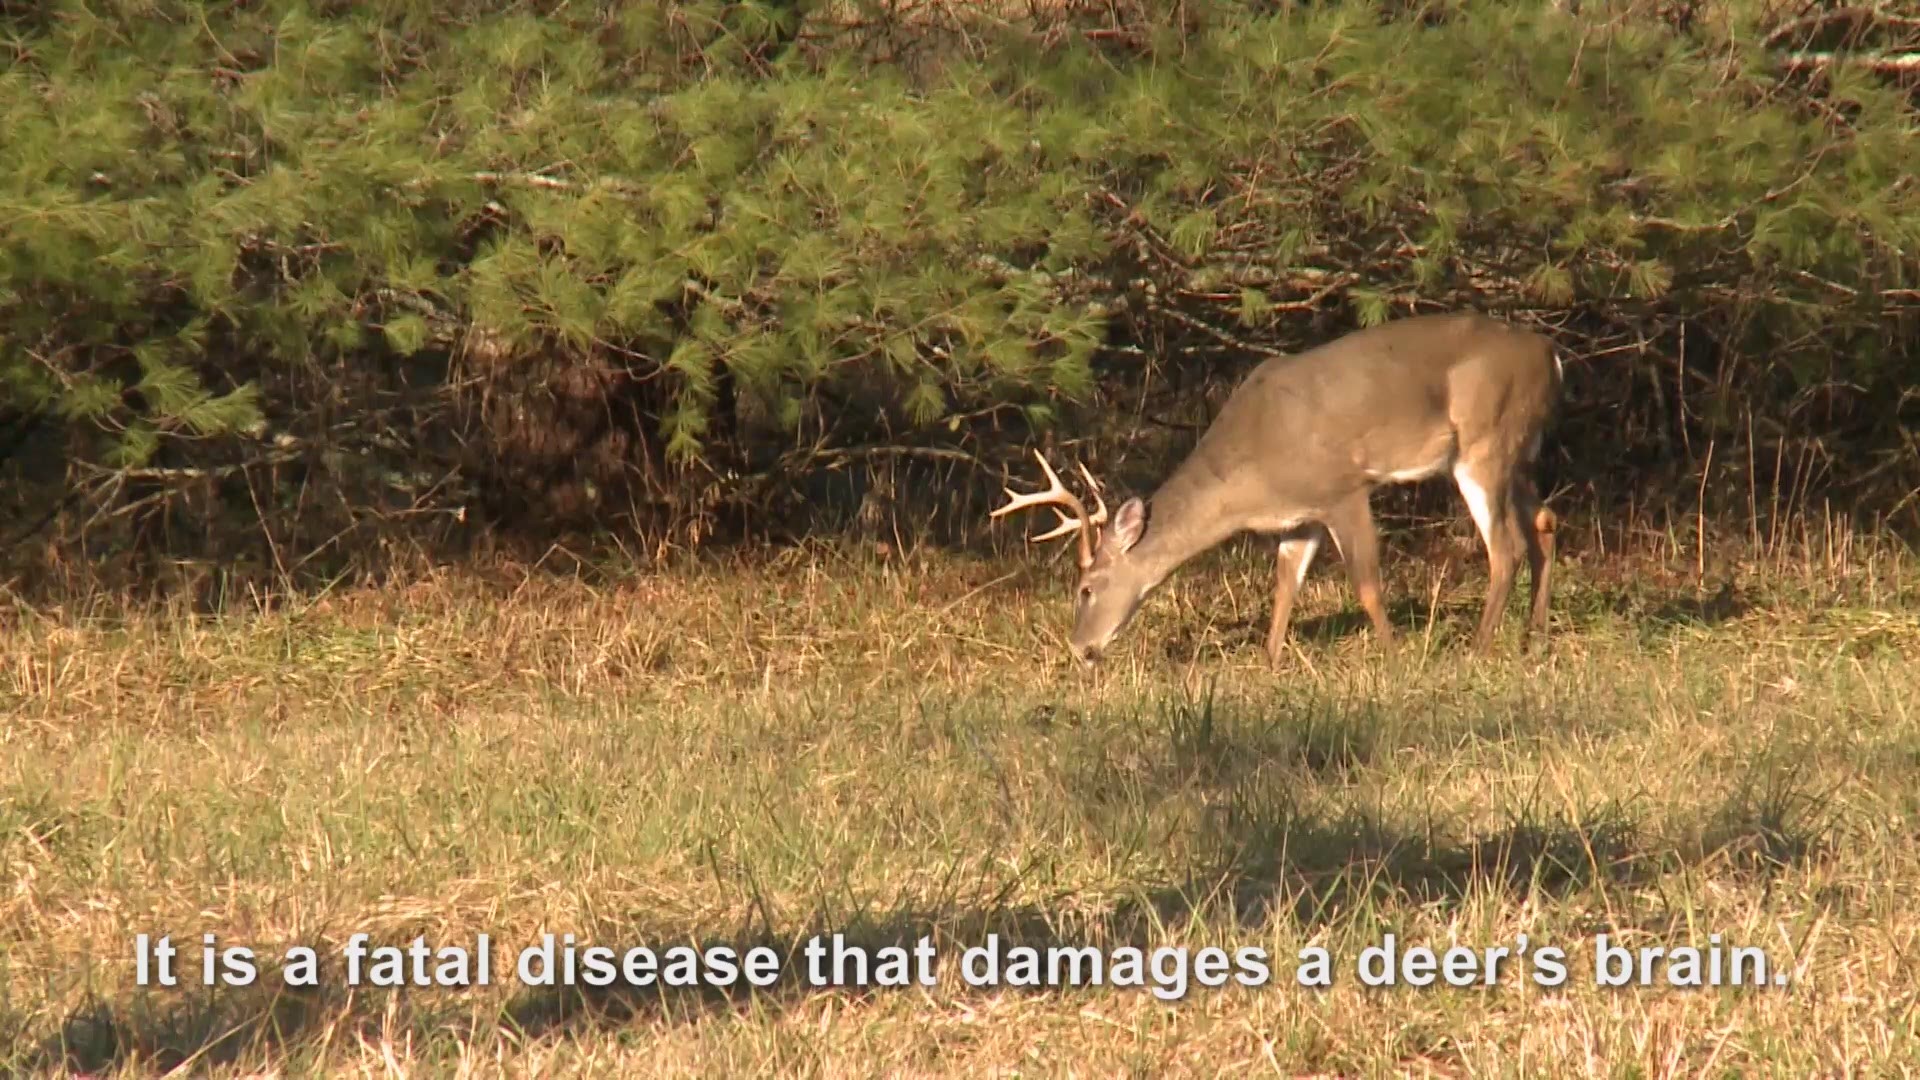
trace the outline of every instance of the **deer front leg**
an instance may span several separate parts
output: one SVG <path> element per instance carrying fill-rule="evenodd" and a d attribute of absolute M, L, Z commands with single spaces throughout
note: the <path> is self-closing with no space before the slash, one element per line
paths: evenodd
<path fill-rule="evenodd" d="M 1272 618 L 1267 643 L 1267 650 L 1270 666 L 1279 669 L 1295 598 L 1321 542 L 1321 534 L 1316 527 L 1303 535 L 1293 536 L 1279 541 L 1277 552 Z"/>
<path fill-rule="evenodd" d="M 1378 533 L 1371 514 L 1367 492 L 1363 491 L 1349 498 L 1328 515 L 1327 524 L 1343 559 L 1347 564 L 1350 578 L 1358 600 L 1369 619 L 1380 645 L 1385 649 L 1394 646 L 1394 633 L 1384 606 L 1378 558 Z"/>

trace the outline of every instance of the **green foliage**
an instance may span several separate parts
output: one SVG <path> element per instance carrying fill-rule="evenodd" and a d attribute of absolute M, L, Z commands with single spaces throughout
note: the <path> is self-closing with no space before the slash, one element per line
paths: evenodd
<path fill-rule="evenodd" d="M 1257 336 L 1285 333 L 1275 307 L 1344 272 L 1352 321 L 1375 324 L 1419 301 L 1700 319 L 1761 355 L 1766 378 L 1854 379 L 1873 391 L 1910 382 L 1913 290 L 1920 277 L 1915 110 L 1891 85 L 1848 72 L 1817 102 L 1762 64 L 1751 32 L 1570 19 L 1542 5 L 1459 4 L 1444 22 L 1378 21 L 1367 6 L 1339 2 L 1267 17 L 1222 4 L 1168 56 L 1132 60 L 1075 36 L 1045 50 L 1013 28 L 1003 46 L 913 73 L 830 45 L 775 54 L 802 17 L 794 4 L 428 5 L 211 4 L 175 0 L 145 5 L 58 4 L 55 18 L 20 23 L 0 97 L 9 125 L 0 189 L 0 410 L 50 413 L 105 436 L 98 453 L 143 462 L 165 445 L 205 449 L 352 384 L 348 370 L 386 379 L 412 357 L 453 354 L 478 331 L 513 358 L 618 368 L 646 398 L 642 437 L 697 486 L 725 467 L 758 468 L 793 447 L 955 425 L 1001 402 L 1044 420 L 1100 394 L 1108 328 L 1098 315 L 1145 276 L 1194 319 Z M 1853 357 L 1802 363 L 1844 335 L 1862 343 Z"/>

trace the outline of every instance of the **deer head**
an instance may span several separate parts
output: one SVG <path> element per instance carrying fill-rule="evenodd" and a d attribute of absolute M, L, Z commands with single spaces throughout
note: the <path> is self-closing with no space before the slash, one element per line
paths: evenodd
<path fill-rule="evenodd" d="M 995 519 L 1027 507 L 1052 506 L 1061 523 L 1031 540 L 1043 541 L 1071 534 L 1076 536 L 1079 575 L 1075 590 L 1074 621 L 1069 643 L 1071 653 L 1083 665 L 1090 665 L 1109 642 L 1135 615 L 1151 584 L 1129 564 L 1128 554 L 1145 534 L 1147 519 L 1146 506 L 1139 498 L 1128 499 L 1110 519 L 1097 483 L 1082 464 L 1079 469 L 1096 501 L 1096 511 L 1090 516 L 1079 499 L 1066 489 L 1043 455 L 1034 451 L 1049 484 L 1045 491 L 1022 494 L 1006 489 L 1009 501 L 988 516 Z"/>

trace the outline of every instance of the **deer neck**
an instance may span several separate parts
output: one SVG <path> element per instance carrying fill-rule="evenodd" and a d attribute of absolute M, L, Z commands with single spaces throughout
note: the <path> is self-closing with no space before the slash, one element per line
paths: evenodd
<path fill-rule="evenodd" d="M 1238 511 L 1226 496 L 1228 485 L 1206 471 L 1183 466 L 1148 498 L 1148 529 L 1130 555 L 1142 569 L 1152 589 L 1184 563 L 1224 541 L 1246 526 L 1245 514 Z"/>

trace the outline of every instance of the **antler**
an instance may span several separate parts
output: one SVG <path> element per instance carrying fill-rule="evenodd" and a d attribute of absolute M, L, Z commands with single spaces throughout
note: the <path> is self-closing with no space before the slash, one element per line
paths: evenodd
<path fill-rule="evenodd" d="M 1051 506 L 1062 521 L 1055 528 L 1031 539 L 1037 543 L 1071 533 L 1077 533 L 1079 565 L 1083 570 L 1092 565 L 1094 548 L 1094 533 L 1108 521 L 1108 509 L 1100 493 L 1099 486 L 1082 463 L 1078 469 L 1095 497 L 1097 508 L 1094 514 L 1088 515 L 1081 500 L 1066 489 L 1042 453 L 1035 449 L 1034 454 L 1047 478 L 1049 487 L 1044 491 L 1020 494 L 1006 487 L 1009 503 L 990 513 L 990 518 L 998 518 L 1020 509 L 1035 506 Z M 1072 511 L 1072 516 L 1060 511 L 1061 505 Z"/>

